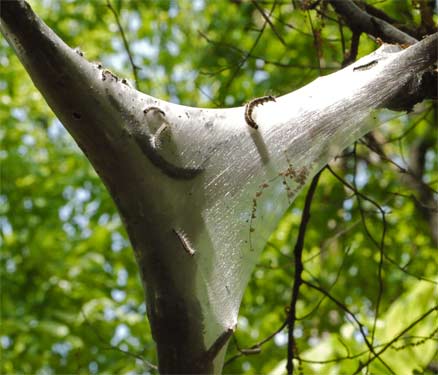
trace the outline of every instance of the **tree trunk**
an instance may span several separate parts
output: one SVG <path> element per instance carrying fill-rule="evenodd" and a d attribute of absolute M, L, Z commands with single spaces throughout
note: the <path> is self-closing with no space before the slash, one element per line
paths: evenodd
<path fill-rule="evenodd" d="M 364 121 L 376 107 L 401 108 L 421 99 L 421 76 L 437 59 L 437 33 L 403 51 L 395 45 L 387 45 L 338 72 L 316 80 L 299 90 L 277 98 L 267 97 L 252 101 L 245 107 L 222 109 L 191 108 L 166 102 L 134 90 L 127 83 L 99 65 L 87 61 L 80 52 L 70 48 L 36 16 L 25 1 L 1 2 L 1 30 L 50 106 L 87 156 L 113 197 L 126 227 L 137 259 L 146 293 L 147 311 L 159 357 L 159 368 L 162 373 L 220 373 L 227 342 L 236 325 L 240 302 L 250 274 L 271 231 L 306 181 L 335 155 L 370 130 L 372 125 Z"/>

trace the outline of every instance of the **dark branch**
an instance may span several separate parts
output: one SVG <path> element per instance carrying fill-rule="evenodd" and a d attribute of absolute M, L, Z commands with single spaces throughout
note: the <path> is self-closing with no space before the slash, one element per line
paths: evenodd
<path fill-rule="evenodd" d="M 352 0 L 330 0 L 330 2 L 337 13 L 341 15 L 352 29 L 356 29 L 373 36 L 381 38 L 385 42 L 392 43 L 409 44 L 407 45 L 415 44 L 418 40 L 405 33 L 393 26 L 389 23 L 377 17 L 372 16 L 358 7 Z"/>
<path fill-rule="evenodd" d="M 380 9 L 375 7 L 374 6 L 363 1 L 361 4 L 366 12 L 372 16 L 382 20 L 392 25 L 403 32 L 417 39 L 420 39 L 420 34 L 415 30 L 402 24 L 398 21 L 390 16 L 386 13 Z M 429 34 L 434 32 L 432 30 Z"/>
<path fill-rule="evenodd" d="M 350 49 L 347 55 L 346 55 L 342 64 L 342 68 L 343 67 L 347 66 L 355 61 L 357 57 L 358 51 L 361 32 L 359 31 L 353 30 Z"/>
<path fill-rule="evenodd" d="M 319 178 L 323 170 L 321 170 L 313 178 L 305 199 L 304 207 L 300 226 L 297 241 L 295 245 L 294 252 L 295 274 L 292 295 L 288 318 L 288 338 L 287 361 L 287 368 L 288 374 L 293 374 L 294 367 L 293 360 L 293 351 L 296 345 L 293 333 L 296 319 L 296 305 L 298 300 L 299 290 L 302 283 L 301 275 L 303 270 L 302 253 L 304 245 L 304 241 L 307 225 L 310 219 L 310 209 L 314 194 L 315 193 Z"/>

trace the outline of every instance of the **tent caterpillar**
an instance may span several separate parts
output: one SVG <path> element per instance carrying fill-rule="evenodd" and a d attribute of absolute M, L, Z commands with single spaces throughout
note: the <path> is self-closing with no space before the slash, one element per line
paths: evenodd
<path fill-rule="evenodd" d="M 370 69 L 379 63 L 378 62 L 377 60 L 376 60 L 374 60 L 370 62 L 369 63 L 358 66 L 353 68 L 353 71 L 361 71 Z"/>
<path fill-rule="evenodd" d="M 107 75 L 108 75 L 112 78 L 117 82 L 120 79 L 117 76 L 108 69 L 104 69 L 103 71 L 102 69 L 101 77 L 102 81 L 105 81 L 107 79 Z"/>
<path fill-rule="evenodd" d="M 131 87 L 131 85 L 127 79 L 123 78 L 121 81 L 121 83 L 122 83 L 130 87 Z"/>
<path fill-rule="evenodd" d="M 189 240 L 187 234 L 181 230 L 172 228 L 174 229 L 172 229 L 180 241 L 185 251 L 191 256 L 193 256 L 194 255 L 196 251 L 194 250 L 192 245 Z"/>
<path fill-rule="evenodd" d="M 161 142 L 160 141 L 160 137 L 163 132 L 168 129 L 169 124 L 166 119 L 165 120 L 166 115 L 164 111 L 158 107 L 154 106 L 149 106 L 144 109 L 143 112 L 146 116 L 148 113 L 152 113 L 152 115 L 158 114 L 162 117 L 158 120 L 163 122 L 162 123 L 157 130 L 154 135 L 151 136 L 150 140 L 153 147 L 155 149 L 159 148 Z"/>
<path fill-rule="evenodd" d="M 84 54 L 79 47 L 76 47 L 74 50 L 79 56 L 84 57 Z"/>
<path fill-rule="evenodd" d="M 254 119 L 252 118 L 252 114 L 255 107 L 269 101 L 276 101 L 275 97 L 271 95 L 267 95 L 269 96 L 265 96 L 257 98 L 256 98 L 247 103 L 245 107 L 245 120 L 248 125 L 253 128 L 257 130 L 258 126 Z"/>
<path fill-rule="evenodd" d="M 156 132 L 151 138 L 151 143 L 154 148 L 155 149 L 161 148 L 160 147 L 161 143 L 160 138 L 161 134 L 166 130 L 168 129 L 168 127 L 167 123 L 163 123 Z"/>
<path fill-rule="evenodd" d="M 164 111 L 159 108 L 160 107 L 152 106 L 148 106 L 150 107 L 146 107 L 143 111 L 144 114 L 146 114 L 151 111 L 155 111 L 159 113 L 163 116 L 166 116 Z"/>
<path fill-rule="evenodd" d="M 151 142 L 151 137 L 148 133 L 145 137 L 144 124 L 138 120 L 134 114 L 126 112 L 126 109 L 122 106 L 120 101 L 115 99 L 113 96 L 109 96 L 110 103 L 122 113 L 123 117 L 129 124 L 128 129 L 129 134 L 133 137 L 136 143 L 143 153 L 155 167 L 156 167 L 164 174 L 171 178 L 185 180 L 189 180 L 193 179 L 203 172 L 204 168 L 201 165 L 197 167 L 186 167 L 173 164 L 161 155 L 153 146 Z M 148 113 L 147 109 L 151 110 L 150 106 L 149 108 L 145 108 L 146 112 Z M 153 142 L 157 145 L 157 139 Z M 159 108 L 155 107 L 160 111 L 162 111 Z"/>

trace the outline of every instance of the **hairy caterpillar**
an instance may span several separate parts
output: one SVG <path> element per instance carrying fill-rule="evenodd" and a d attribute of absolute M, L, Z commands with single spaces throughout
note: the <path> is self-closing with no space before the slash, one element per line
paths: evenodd
<path fill-rule="evenodd" d="M 353 71 L 361 71 L 370 69 L 379 63 L 378 62 L 377 60 L 376 60 L 374 60 L 366 64 L 358 66 L 353 68 Z"/>
<path fill-rule="evenodd" d="M 84 54 L 79 47 L 76 47 L 74 50 L 79 56 L 84 57 Z"/>
<path fill-rule="evenodd" d="M 155 167 L 159 169 L 166 175 L 172 178 L 184 180 L 190 180 L 196 177 L 204 171 L 202 165 L 193 168 L 180 166 L 173 164 L 162 156 L 153 146 L 153 144 L 157 145 L 157 140 L 154 140 L 154 143 L 151 142 L 151 136 L 143 131 L 145 125 L 140 121 L 131 113 L 127 113 L 125 108 L 121 104 L 121 102 L 110 95 L 109 98 L 110 103 L 122 113 L 125 120 L 129 123 L 128 130 L 129 134 L 133 137 L 135 141 L 143 153 Z M 143 110 L 147 113 L 153 108 L 147 107 Z M 159 112 L 160 114 L 161 110 L 157 107 L 155 107 Z"/>
<path fill-rule="evenodd" d="M 180 241 L 185 251 L 191 256 L 193 256 L 195 253 L 196 252 L 193 247 L 188 238 L 187 234 L 182 231 L 183 230 L 176 229 L 172 229 Z"/>
<path fill-rule="evenodd" d="M 164 117 L 166 116 L 165 112 L 158 107 L 152 106 L 151 106 L 144 108 L 143 113 L 146 115 L 151 112 L 154 114 L 158 114 L 162 116 L 163 117 L 159 120 L 162 121 L 162 125 L 158 128 L 156 132 L 150 139 L 152 145 L 154 149 L 156 149 L 160 147 L 160 137 L 163 132 L 167 129 L 168 129 L 168 125 L 169 125 L 167 121 Z"/>
<path fill-rule="evenodd" d="M 160 137 L 163 132 L 168 129 L 168 127 L 167 123 L 163 123 L 152 137 L 150 138 L 152 146 L 155 148 L 153 149 L 159 149 L 161 145 Z"/>
<path fill-rule="evenodd" d="M 105 81 L 107 79 L 107 75 L 108 75 L 112 78 L 117 82 L 119 79 L 119 77 L 118 77 L 108 69 L 104 69 L 103 71 L 102 69 L 101 77 L 102 81 Z"/>
<path fill-rule="evenodd" d="M 121 83 L 122 83 L 130 87 L 131 87 L 131 85 L 127 79 L 123 78 L 121 81 Z"/>
<path fill-rule="evenodd" d="M 257 130 L 258 126 L 254 119 L 252 118 L 252 114 L 255 107 L 269 101 L 276 101 L 275 97 L 271 95 L 267 95 L 269 96 L 265 96 L 257 98 L 256 98 L 247 103 L 245 109 L 245 120 L 248 125 L 253 128 Z"/>
<path fill-rule="evenodd" d="M 148 106 L 150 107 L 146 107 L 143 111 L 144 114 L 146 114 L 151 111 L 156 111 L 162 115 L 162 116 L 166 116 L 164 111 L 157 107 L 153 106 Z"/>

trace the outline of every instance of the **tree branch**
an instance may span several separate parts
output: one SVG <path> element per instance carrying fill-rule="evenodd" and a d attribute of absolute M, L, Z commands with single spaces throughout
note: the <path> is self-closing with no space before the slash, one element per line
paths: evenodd
<path fill-rule="evenodd" d="M 412 37 L 417 39 L 421 39 L 421 37 L 417 31 L 410 28 L 402 24 L 395 19 L 391 17 L 386 13 L 380 9 L 373 6 L 365 1 L 361 1 L 360 5 L 365 11 L 367 13 L 372 16 L 384 21 Z M 433 34 L 432 30 L 429 34 Z"/>
<path fill-rule="evenodd" d="M 369 15 L 368 13 L 362 10 L 351 0 L 330 0 L 330 2 L 337 13 L 343 16 L 348 25 L 354 30 L 359 30 L 372 36 L 381 38 L 384 41 L 388 43 L 397 43 L 410 45 L 414 44 L 418 41 L 411 36 L 401 31 L 387 22 L 377 17 Z"/>
<path fill-rule="evenodd" d="M 110 0 L 107 0 L 107 6 L 113 14 L 118 28 L 125 48 L 127 54 L 131 65 L 133 76 L 134 76 L 135 86 L 138 90 L 139 86 L 139 81 L 138 77 L 137 70 L 140 69 L 134 62 L 133 54 L 132 53 L 123 28 L 120 21 L 118 14 L 114 7 L 112 5 Z"/>
<path fill-rule="evenodd" d="M 292 293 L 288 317 L 288 336 L 287 359 L 287 368 L 288 374 L 293 374 L 294 368 L 293 359 L 296 346 L 294 335 L 294 329 L 296 318 L 296 305 L 298 301 L 299 289 L 302 283 L 302 274 L 303 270 L 302 253 L 304 245 L 304 241 L 307 225 L 310 219 L 310 209 L 314 194 L 315 193 L 319 178 L 323 170 L 322 168 L 313 178 L 310 186 L 306 195 L 300 226 L 296 243 L 294 249 L 294 257 L 295 273 Z"/>

